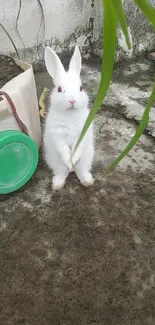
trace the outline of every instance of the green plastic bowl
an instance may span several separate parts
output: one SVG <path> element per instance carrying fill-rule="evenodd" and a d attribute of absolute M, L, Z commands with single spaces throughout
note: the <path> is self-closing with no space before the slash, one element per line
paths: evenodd
<path fill-rule="evenodd" d="M 13 130 L 5 131 L 0 132 L 0 194 L 7 194 L 13 192 L 17 190 L 27 183 L 32 176 L 36 169 L 38 162 L 38 149 L 34 141 L 28 136 L 22 132 Z"/>

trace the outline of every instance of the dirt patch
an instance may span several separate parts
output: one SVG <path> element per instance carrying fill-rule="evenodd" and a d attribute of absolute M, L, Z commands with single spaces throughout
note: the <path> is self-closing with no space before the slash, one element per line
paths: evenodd
<path fill-rule="evenodd" d="M 155 199 L 154 162 L 149 163 L 149 155 L 144 161 L 144 153 L 139 150 L 145 150 L 145 154 L 148 155 L 152 144 L 152 152 L 154 147 L 152 140 L 143 136 L 144 148 L 139 144 L 125 163 L 107 178 L 102 177 L 106 166 L 123 144 L 121 137 L 125 138 L 133 132 L 132 124 L 111 113 L 101 111 L 97 117 L 96 144 L 96 160 L 93 173 L 95 178 L 95 184 L 87 190 L 81 186 L 75 175 L 71 175 L 68 179 L 65 187 L 58 193 L 53 192 L 51 188 L 51 173 L 44 164 L 41 158 L 36 172 L 31 180 L 17 193 L 1 198 L 0 207 L 0 267 L 1 271 L 0 284 L 1 291 L 0 302 L 0 319 L 2 324 L 7 325 L 108 325 L 154 325 L 155 319 L 155 251 L 154 247 L 155 229 Z"/>
<path fill-rule="evenodd" d="M 16 76 L 22 72 L 24 71 L 15 63 L 14 59 L 8 56 L 6 56 L 0 55 L 0 89 L 9 81 Z"/>
<path fill-rule="evenodd" d="M 51 188 L 51 172 L 45 166 L 41 157 L 37 170 L 31 180 L 19 192 L 9 195 L 0 197 L 0 314 L 0 323 L 7 325 L 133 325 L 155 325 L 155 236 L 155 188 L 154 165 L 155 150 L 154 142 L 151 137 L 143 135 L 136 146 L 113 173 L 106 178 L 103 176 L 107 165 L 117 156 L 129 141 L 135 132 L 134 124 L 126 120 L 115 110 L 108 111 L 104 109 L 99 112 L 96 117 L 96 144 L 94 168 L 93 172 L 95 179 L 94 185 L 88 189 L 83 188 L 75 176 L 71 175 L 68 179 L 65 187 L 58 193 L 53 192 Z M 36 77 L 40 92 L 45 86 L 50 87 L 50 80 L 43 75 Z M 88 75 L 84 82 L 89 90 L 89 94 L 96 90 L 90 86 Z M 91 77 L 93 69 L 89 69 Z"/>
<path fill-rule="evenodd" d="M 63 190 L 57 194 L 51 191 L 50 173 L 41 163 L 37 172 L 31 181 L 20 193 L 10 196 L 6 205 L 2 207 L 3 214 L 1 227 L 0 254 L 1 273 L 0 282 L 1 291 L 0 316 L 2 324 L 9 325 L 52 325 L 96 325 L 119 325 L 141 324 L 154 325 L 154 303 L 155 298 L 154 281 L 155 264 L 154 253 L 154 234 L 155 224 L 153 203 L 155 195 L 155 185 L 151 179 L 151 175 L 135 174 L 129 170 L 125 173 L 119 172 L 104 180 L 97 180 L 92 188 L 84 189 L 73 175 L 71 176 Z M 45 177 L 49 179 L 45 186 L 43 185 Z M 37 190 L 40 186 L 40 194 Z"/>

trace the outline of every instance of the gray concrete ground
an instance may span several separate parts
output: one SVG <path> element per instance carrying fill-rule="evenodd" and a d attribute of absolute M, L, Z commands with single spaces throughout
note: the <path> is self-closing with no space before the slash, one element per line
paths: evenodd
<path fill-rule="evenodd" d="M 36 173 L 26 186 L 18 192 L 11 195 L 0 197 L 0 268 L 1 272 L 0 281 L 0 320 L 3 325 L 105 325 L 155 325 L 155 319 L 155 153 L 154 138 L 146 134 L 142 136 L 137 145 L 109 177 L 104 178 L 104 172 L 108 164 L 113 160 L 129 141 L 134 133 L 136 125 L 133 119 L 138 120 L 136 108 L 136 101 L 141 107 L 141 113 L 148 94 L 154 74 L 155 67 L 138 64 L 118 69 L 115 73 L 105 104 L 96 117 L 95 127 L 96 131 L 96 151 L 93 172 L 95 179 L 94 185 L 89 190 L 82 187 L 74 175 L 70 176 L 64 189 L 56 193 L 51 190 L 51 172 L 45 167 L 41 157 Z M 95 67 L 85 66 L 83 71 L 84 85 L 90 95 L 91 101 L 95 96 L 99 78 L 99 73 Z M 45 73 L 36 75 L 38 95 L 44 86 L 49 87 L 52 82 Z M 131 117 L 131 121 L 126 119 L 126 114 Z M 154 136 L 154 131 L 147 130 Z M 138 71 L 133 70 L 138 66 Z"/>

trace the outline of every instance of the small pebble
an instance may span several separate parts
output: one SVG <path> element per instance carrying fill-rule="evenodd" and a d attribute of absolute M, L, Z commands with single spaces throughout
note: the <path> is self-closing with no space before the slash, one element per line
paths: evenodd
<path fill-rule="evenodd" d="M 154 61 L 155 61 L 155 52 L 150 53 L 148 54 L 148 58 Z"/>

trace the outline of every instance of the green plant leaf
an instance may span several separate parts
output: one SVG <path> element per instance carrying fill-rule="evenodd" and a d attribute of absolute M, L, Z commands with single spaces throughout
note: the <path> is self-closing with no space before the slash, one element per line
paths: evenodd
<path fill-rule="evenodd" d="M 105 173 L 105 176 L 109 174 L 118 164 L 130 151 L 135 145 L 143 133 L 148 123 L 149 119 L 149 113 L 155 99 L 155 82 L 153 88 L 153 89 L 147 105 L 144 112 L 140 123 L 135 134 L 129 143 L 124 150 L 114 161 L 107 169 Z"/>
<path fill-rule="evenodd" d="M 122 0 L 112 0 L 112 4 L 115 10 L 116 14 L 118 20 L 125 37 L 128 48 L 129 49 L 131 49 L 131 45 L 128 31 L 127 23 L 125 14 L 123 9 Z"/>
<path fill-rule="evenodd" d="M 76 150 L 79 144 L 83 138 L 86 132 L 94 118 L 101 105 L 106 94 L 111 80 L 113 70 L 115 53 L 116 43 L 116 16 L 115 11 L 112 5 L 111 0 L 102 0 L 103 4 L 103 17 L 104 15 L 103 22 L 103 39 L 104 49 L 102 59 L 102 64 L 101 79 L 97 95 L 91 110 L 82 130 L 75 149 Z M 73 154 L 73 156 L 75 152 L 74 150 Z"/>
<path fill-rule="evenodd" d="M 149 4 L 147 0 L 134 0 L 134 1 L 140 9 L 144 14 L 151 24 L 153 25 L 153 26 L 155 30 L 155 9 Z"/>

